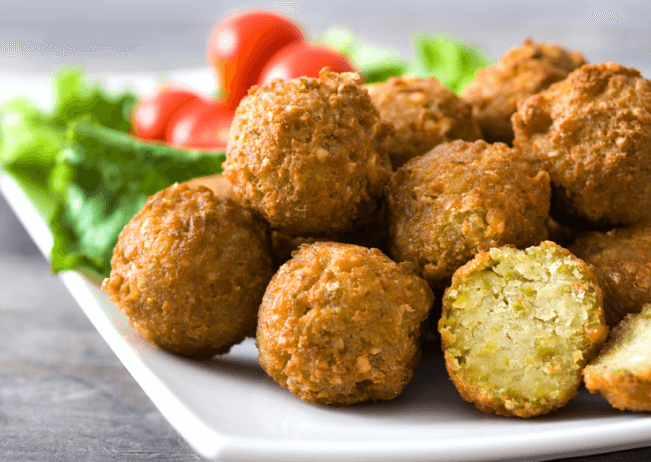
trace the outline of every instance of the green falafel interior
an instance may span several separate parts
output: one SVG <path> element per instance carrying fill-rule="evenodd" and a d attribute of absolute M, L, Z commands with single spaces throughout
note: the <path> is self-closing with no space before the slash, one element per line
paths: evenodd
<path fill-rule="evenodd" d="M 628 313 L 618 325 L 614 327 L 607 343 L 597 356 L 583 371 L 586 388 L 592 393 L 600 393 L 613 407 L 623 410 L 642 411 L 651 412 L 651 304 L 645 304 L 640 313 Z"/>
<path fill-rule="evenodd" d="M 510 247 L 494 248 L 458 271 L 443 300 L 443 315 L 439 323 L 448 369 L 463 398 L 473 401 L 481 410 L 525 417 L 544 413 L 564 405 L 577 392 L 582 369 L 596 348 L 595 344 L 603 342 L 607 329 L 603 321 L 601 294 L 585 264 L 560 247 L 550 243 L 523 251 Z"/>
<path fill-rule="evenodd" d="M 640 313 L 627 315 L 626 321 L 614 328 L 611 340 L 601 352 L 599 356 L 589 367 L 594 368 L 605 365 L 620 373 L 627 371 L 635 372 L 648 370 L 651 363 L 651 312 L 651 304 L 646 304 Z"/>

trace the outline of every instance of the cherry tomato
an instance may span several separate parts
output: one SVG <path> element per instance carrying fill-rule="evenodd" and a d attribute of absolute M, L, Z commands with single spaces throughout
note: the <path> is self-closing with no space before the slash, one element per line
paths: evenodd
<path fill-rule="evenodd" d="M 234 116 L 234 111 L 227 107 L 223 101 L 209 100 L 202 98 L 193 101 L 179 109 L 169 121 L 165 139 L 169 144 L 180 147 L 203 149 L 218 149 L 226 147 L 230 126 Z"/>
<path fill-rule="evenodd" d="M 198 98 L 197 94 L 181 87 L 166 84 L 160 86 L 155 92 L 140 99 L 136 104 L 131 115 L 131 124 L 133 132 L 139 137 L 143 139 L 164 140 L 167 125 L 170 119 L 177 110 L 186 104 Z"/>
<path fill-rule="evenodd" d="M 258 84 L 265 84 L 269 82 L 274 78 L 290 79 L 304 76 L 309 77 L 318 77 L 319 72 L 325 67 L 329 67 L 332 72 L 355 72 L 356 70 L 344 56 L 329 48 L 316 44 L 307 42 L 303 42 L 283 49 L 270 59 L 262 71 Z"/>
<path fill-rule="evenodd" d="M 235 109 L 242 97 L 246 95 L 247 89 L 256 83 L 265 64 L 273 55 L 286 46 L 304 41 L 300 27 L 288 19 L 275 13 L 263 11 L 246 11 L 229 16 L 216 25 L 208 41 L 207 58 L 217 77 L 220 88 L 226 92 L 226 103 L 230 109 Z"/>

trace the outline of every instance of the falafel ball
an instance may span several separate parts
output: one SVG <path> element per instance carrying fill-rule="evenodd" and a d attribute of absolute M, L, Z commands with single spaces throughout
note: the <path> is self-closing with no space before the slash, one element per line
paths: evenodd
<path fill-rule="evenodd" d="M 208 358 L 214 355 L 228 352 L 232 345 L 255 333 L 258 307 L 267 284 L 273 274 L 267 226 L 251 212 L 230 199 L 216 196 L 207 187 L 176 184 L 153 195 L 120 233 L 111 262 L 111 276 L 103 281 L 102 288 L 116 305 L 129 319 L 130 324 L 146 338 L 166 351 L 192 358 Z"/>
<path fill-rule="evenodd" d="M 472 403 L 483 412 L 525 418 L 543 414 L 564 406 L 577 392 L 582 380 L 582 370 L 606 339 L 608 330 L 602 309 L 602 293 L 589 267 L 567 250 L 547 240 L 539 246 L 521 250 L 509 247 L 495 248 L 479 254 L 454 274 L 451 286 L 446 290 L 443 301 L 443 312 L 439 325 L 446 366 L 451 379 L 463 399 Z"/>
<path fill-rule="evenodd" d="M 439 145 L 427 154 L 413 159 L 394 172 L 386 188 L 390 253 L 397 261 L 409 261 L 415 264 L 420 275 L 435 287 L 444 288 L 456 269 L 464 264 L 480 251 L 507 244 L 523 247 L 537 244 L 546 238 L 550 197 L 549 176 L 518 157 L 518 153 L 503 143 L 488 144 L 483 141 L 467 142 L 459 140 Z"/>
<path fill-rule="evenodd" d="M 593 266 L 595 274 L 604 293 L 604 308 L 608 324 L 613 327 L 619 323 L 627 313 L 638 313 L 644 304 L 651 304 L 651 228 L 646 227 L 620 228 L 606 232 L 586 232 L 578 237 L 570 249 L 576 256 Z"/>
<path fill-rule="evenodd" d="M 333 73 L 324 68 L 318 78 L 276 79 L 263 86 L 253 87 L 239 105 L 230 132 L 224 175 L 231 183 L 235 194 L 267 219 L 273 228 L 291 236 L 332 236 L 338 233 L 353 231 L 357 224 L 374 214 L 391 170 L 386 144 L 387 137 L 394 131 L 390 125 L 382 121 L 366 90 L 359 82 L 359 75 L 352 73 Z"/>
<path fill-rule="evenodd" d="M 556 44 L 535 42 L 530 38 L 526 38 L 521 46 L 508 50 L 496 64 L 482 68 L 478 72 L 476 78 L 463 89 L 461 97 L 472 105 L 474 118 L 478 121 L 486 141 L 512 143 L 514 135 L 510 117 L 516 110 L 516 103 L 547 88 L 552 84 L 566 78 L 568 74 L 586 63 L 585 59 L 579 51 L 570 51 Z"/>
<path fill-rule="evenodd" d="M 421 78 L 411 76 L 391 77 L 387 82 L 366 85 L 372 101 L 378 109 L 383 120 L 389 121 L 394 125 L 396 132 L 389 142 L 389 153 L 394 170 L 412 158 L 424 154 L 440 143 L 459 139 L 470 141 L 481 139 L 482 135 L 477 121 L 473 118 L 471 106 L 460 98 L 451 90 L 441 85 L 435 77 Z"/>
<path fill-rule="evenodd" d="M 426 329 L 424 324 L 433 301 L 433 295 L 427 283 L 412 272 L 409 264 L 397 264 L 376 249 L 332 242 L 318 242 L 302 246 L 292 259 L 283 265 L 270 282 L 260 307 L 257 337 L 260 364 L 275 381 L 303 400 L 324 405 L 345 406 L 368 401 L 389 400 L 398 396 L 412 377 L 421 354 L 420 345 Z"/>
<path fill-rule="evenodd" d="M 583 372 L 586 388 L 592 393 L 601 393 L 613 407 L 623 410 L 651 412 L 651 305 L 647 304 L 642 309 L 640 313 L 627 315 L 618 326 L 614 328 L 607 344 L 600 352 L 597 358 L 586 367 Z"/>
<path fill-rule="evenodd" d="M 532 162 L 549 172 L 553 191 L 552 214 L 559 222 L 577 227 L 586 221 L 593 226 L 610 227 L 635 223 L 651 216 L 651 108 L 651 81 L 644 79 L 637 70 L 611 63 L 586 65 L 571 73 L 566 80 L 552 85 L 549 89 L 522 101 L 512 119 L 515 132 L 514 145 Z"/>

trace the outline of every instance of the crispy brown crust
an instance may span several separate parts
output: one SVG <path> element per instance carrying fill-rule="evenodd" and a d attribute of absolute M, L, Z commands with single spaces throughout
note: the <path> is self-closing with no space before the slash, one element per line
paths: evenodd
<path fill-rule="evenodd" d="M 592 363 L 585 368 L 583 372 L 586 388 L 592 393 L 601 393 L 613 407 L 624 410 L 651 412 L 651 364 L 647 364 L 633 371 L 624 366 L 618 365 L 619 349 L 622 344 L 630 341 L 630 332 L 634 326 L 635 318 L 641 315 L 631 313 L 624 317 L 620 324 L 613 329 L 609 341 Z M 646 311 L 647 317 L 651 306 L 647 305 L 641 311 Z"/>
<path fill-rule="evenodd" d="M 475 79 L 463 89 L 462 97 L 473 105 L 473 115 L 478 120 L 485 139 L 489 142 L 499 142 L 512 143 L 514 135 L 510 117 L 517 109 L 517 102 L 548 88 L 551 84 L 564 79 L 570 72 L 586 63 L 585 57 L 577 51 L 569 51 L 558 45 L 534 42 L 528 37 L 520 47 L 513 48 L 505 53 L 496 64 L 480 69 Z"/>
<path fill-rule="evenodd" d="M 360 84 L 358 75 L 350 73 L 332 74 L 325 69 L 318 78 L 301 78 L 288 81 L 277 79 L 264 86 L 253 87 L 239 105 L 230 132 L 224 175 L 232 184 L 235 195 L 255 209 L 277 230 L 292 236 L 333 236 L 339 233 L 353 231 L 359 222 L 368 219 L 376 209 L 391 168 L 386 146 L 387 137 L 394 131 L 390 125 L 382 121 L 367 92 Z"/>
<path fill-rule="evenodd" d="M 275 381 L 303 400 L 325 405 L 346 406 L 367 401 L 387 400 L 395 398 L 412 378 L 420 354 L 420 344 L 426 319 L 433 301 L 433 295 L 427 283 L 415 275 L 409 265 L 395 263 L 376 249 L 332 242 L 319 242 L 302 246 L 292 259 L 281 267 L 269 284 L 260 307 L 257 340 L 260 364 Z"/>
<path fill-rule="evenodd" d="M 477 121 L 473 118 L 471 106 L 460 98 L 451 90 L 441 85 L 435 77 L 419 78 L 411 76 L 391 77 L 387 82 L 372 84 L 367 86 L 372 101 L 378 109 L 383 120 L 388 121 L 394 125 L 396 132 L 388 143 L 391 160 L 394 170 L 412 158 L 425 153 L 440 143 L 459 139 L 471 141 L 483 138 Z"/>
<path fill-rule="evenodd" d="M 456 141 L 439 145 L 427 154 L 411 160 L 393 174 L 386 188 L 386 197 L 390 237 L 389 246 L 391 255 L 398 261 L 409 261 L 415 264 L 420 274 L 435 287 L 444 286 L 457 268 L 464 264 L 480 251 L 507 244 L 523 247 L 536 244 L 546 238 L 550 193 L 548 175 L 518 157 L 518 153 L 501 142 L 491 145 L 481 141 L 469 142 Z"/>
<path fill-rule="evenodd" d="M 586 232 L 578 237 L 570 249 L 577 256 L 593 266 L 595 273 L 604 292 L 604 307 L 608 324 L 614 327 L 629 313 L 639 313 L 643 305 L 651 303 L 651 227 L 616 228 L 608 232 Z"/>
<path fill-rule="evenodd" d="M 460 371 L 456 359 L 446 350 L 451 346 L 454 339 L 451 331 L 446 324 L 445 320 L 452 315 L 453 308 L 449 302 L 449 293 L 457 288 L 473 274 L 486 270 L 494 266 L 495 262 L 488 251 L 478 253 L 474 258 L 456 271 L 453 276 L 451 285 L 446 289 L 443 299 L 443 304 L 441 320 L 439 326 L 446 365 L 450 378 L 463 399 L 474 404 L 478 409 L 486 413 L 527 418 L 544 414 L 562 407 L 576 394 L 581 383 L 581 372 L 586 363 L 596 355 L 598 349 L 604 342 L 608 334 L 608 327 L 605 323 L 605 318 L 602 308 L 602 293 L 597 281 L 590 267 L 567 250 L 550 241 L 544 241 L 538 246 L 542 249 L 549 249 L 564 257 L 570 257 L 576 261 L 587 280 L 585 291 L 593 291 L 596 295 L 597 316 L 601 323 L 595 327 L 586 328 L 584 333 L 587 344 L 582 357 L 577 359 L 576 379 L 573 387 L 566 390 L 555 399 L 549 399 L 542 405 L 537 406 L 533 404 L 533 400 L 520 407 L 509 396 L 499 396 L 479 383 L 467 380 Z"/>
<path fill-rule="evenodd" d="M 605 367 L 601 369 L 589 368 L 584 369 L 584 378 L 586 387 L 590 392 L 595 393 L 599 392 L 614 407 L 621 410 L 640 411 L 651 412 L 651 368 L 643 372 L 639 372 L 634 374 L 629 372 L 619 373 L 614 372 Z"/>
<path fill-rule="evenodd" d="M 131 325 L 145 337 L 167 351 L 188 357 L 205 358 L 229 351 L 230 347 L 255 332 L 258 306 L 266 285 L 273 273 L 270 257 L 267 226 L 249 211 L 227 198 L 217 197 L 206 187 L 176 184 L 152 196 L 121 232 L 113 254 L 111 275 L 102 283 L 102 288 L 121 311 L 126 314 Z"/>
<path fill-rule="evenodd" d="M 596 226 L 615 226 L 635 223 L 651 215 L 651 82 L 643 78 L 637 70 L 610 63 L 586 65 L 571 73 L 566 80 L 556 83 L 546 90 L 521 102 L 512 119 L 515 132 L 514 146 L 518 147 L 526 157 L 549 172 L 553 189 L 553 212 L 566 220 L 586 220 Z"/>

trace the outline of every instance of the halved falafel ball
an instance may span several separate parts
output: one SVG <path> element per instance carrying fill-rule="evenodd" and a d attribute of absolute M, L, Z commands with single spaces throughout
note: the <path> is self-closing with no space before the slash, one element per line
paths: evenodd
<path fill-rule="evenodd" d="M 231 183 L 235 194 L 257 211 L 277 230 L 292 236 L 332 236 L 338 233 L 353 231 L 358 223 L 370 217 L 376 209 L 391 168 L 385 141 L 393 130 L 389 124 L 382 122 L 366 91 L 359 82 L 359 75 L 352 73 L 333 73 L 324 69 L 317 78 L 278 79 L 259 87 L 253 87 L 239 105 L 230 132 L 224 175 Z"/>
<path fill-rule="evenodd" d="M 602 294 L 589 267 L 566 250 L 547 240 L 539 246 L 521 250 L 509 247 L 495 248 L 479 254 L 454 274 L 451 286 L 446 290 L 443 301 L 443 311 L 439 326 L 447 370 L 462 398 L 484 412 L 507 416 L 530 417 L 547 413 L 563 406 L 576 394 L 581 382 L 582 370 L 606 339 L 608 330 L 602 309 Z"/>
<path fill-rule="evenodd" d="M 651 226 L 628 228 L 619 228 L 606 232 L 586 232 L 580 235 L 569 249 L 577 256 L 593 267 L 595 274 L 604 293 L 604 308 L 608 324 L 612 327 L 616 326 L 624 316 L 630 313 L 638 313 L 644 305 L 651 303 Z"/>
<path fill-rule="evenodd" d="M 397 131 L 389 140 L 389 152 L 394 170 L 412 158 L 424 154 L 440 143 L 459 139 L 471 141 L 483 138 L 478 124 L 473 117 L 471 106 L 460 98 L 451 90 L 441 85 L 435 77 L 421 78 L 411 76 L 391 77 L 387 82 L 371 84 L 367 86 L 372 101 L 378 109 L 383 120 L 390 121 Z"/>
<path fill-rule="evenodd" d="M 345 406 L 367 401 L 389 400 L 398 396 L 412 377 L 421 354 L 420 345 L 426 327 L 423 323 L 427 318 L 434 297 L 426 282 L 413 273 L 409 265 L 396 263 L 377 250 L 354 245 L 331 242 L 318 242 L 302 246 L 292 259 L 282 266 L 269 284 L 260 307 L 257 337 L 260 364 L 275 381 L 303 400 L 324 405 Z"/>
<path fill-rule="evenodd" d="M 647 304 L 642 309 L 640 313 L 627 315 L 618 326 L 613 329 L 609 341 L 599 354 L 583 371 L 586 388 L 592 393 L 601 393 L 613 407 L 623 410 L 651 412 L 651 305 Z"/>
<path fill-rule="evenodd" d="M 533 163 L 549 172 L 553 191 L 552 215 L 560 222 L 576 228 L 583 226 L 611 227 L 636 223 L 651 216 L 651 81 L 644 79 L 637 70 L 611 63 L 586 65 L 571 73 L 566 80 L 556 83 L 546 90 L 521 102 L 512 120 L 515 132 L 514 145 Z"/>
<path fill-rule="evenodd" d="M 409 261 L 416 265 L 418 272 L 434 287 L 446 287 L 453 272 L 480 251 L 507 244 L 523 247 L 537 244 L 547 237 L 547 224 L 550 199 L 549 176 L 518 157 L 519 153 L 502 143 L 488 144 L 483 141 L 468 142 L 455 141 L 439 145 L 427 154 L 413 159 L 394 172 L 386 188 L 390 253 L 397 261 Z"/>
<path fill-rule="evenodd" d="M 176 184 L 153 195 L 121 232 L 111 262 L 111 276 L 103 281 L 102 288 L 116 305 L 129 319 L 130 324 L 146 338 L 166 351 L 192 358 L 208 358 L 214 355 L 228 352 L 231 346 L 255 334 L 258 307 L 267 284 L 273 274 L 267 226 L 251 212 L 230 199 L 215 196 L 207 187 Z"/>
<path fill-rule="evenodd" d="M 530 38 L 526 38 L 521 46 L 508 50 L 496 64 L 479 69 L 475 79 L 462 90 L 462 98 L 472 104 L 474 117 L 478 121 L 486 141 L 512 143 L 514 135 L 510 117 L 516 110 L 517 102 L 548 88 L 551 84 L 565 79 L 569 73 L 585 64 L 586 60 L 580 52 L 568 50 L 556 44 L 535 42 Z"/>

